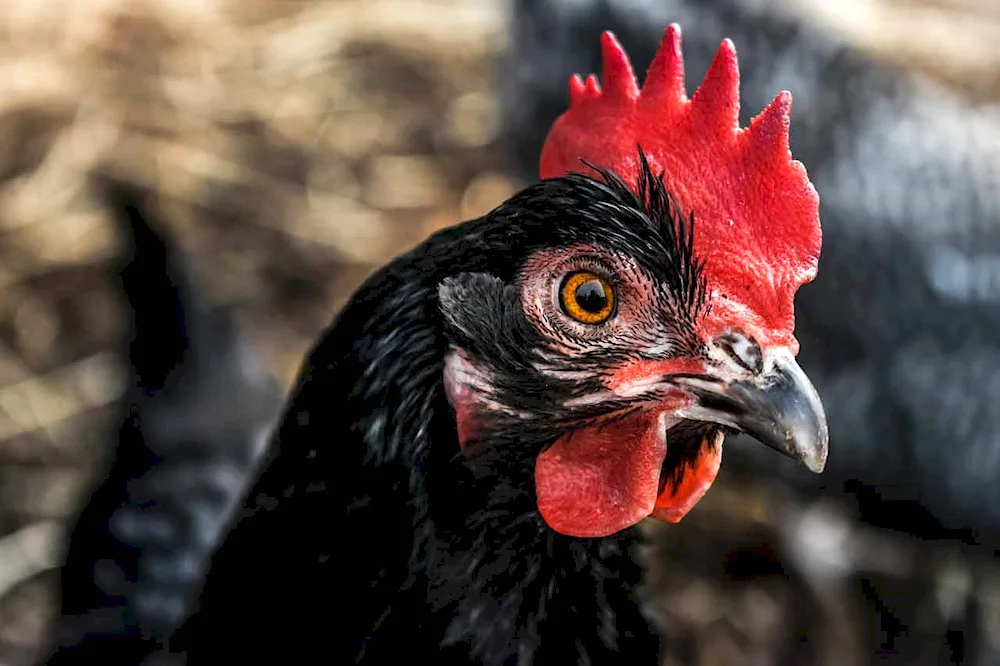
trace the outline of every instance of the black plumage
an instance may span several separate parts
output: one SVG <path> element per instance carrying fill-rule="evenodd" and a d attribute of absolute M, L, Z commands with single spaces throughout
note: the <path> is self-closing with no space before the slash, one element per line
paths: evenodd
<path fill-rule="evenodd" d="M 295 662 L 320 653 L 333 662 L 387 663 L 424 658 L 436 663 L 656 663 L 661 638 L 642 610 L 636 527 L 608 538 L 584 539 L 562 536 L 546 526 L 538 512 L 532 475 L 536 456 L 568 426 L 555 400 L 567 387 L 530 369 L 533 353 L 543 348 L 512 288 L 526 259 L 535 251 L 592 242 L 658 271 L 672 258 L 692 261 L 687 234 L 664 233 L 663 224 L 678 225 L 678 218 L 662 205 L 651 209 L 609 174 L 605 183 L 574 175 L 530 186 L 485 217 L 440 232 L 374 275 L 362 286 L 308 356 L 264 470 L 248 497 L 246 509 L 213 561 L 198 611 L 172 647 L 187 654 L 191 666 L 224 660 L 242 663 Z M 451 343 L 489 359 L 501 375 L 506 400 L 529 415 L 489 429 L 488 440 L 474 442 L 474 456 L 461 456 L 453 411 L 443 386 L 445 354 Z M 647 184 L 659 205 L 667 199 L 658 180 L 646 171 Z M 697 447 L 702 433 L 690 433 Z"/>
<path fill-rule="evenodd" d="M 61 606 L 55 625 L 50 664 L 136 664 L 157 651 L 190 611 L 192 592 L 200 581 L 227 517 L 240 498 L 256 455 L 264 448 L 280 406 L 279 389 L 252 351 L 233 317 L 207 308 L 190 268 L 174 247 L 167 228 L 151 215 L 150 194 L 118 182 L 102 179 L 98 184 L 125 252 L 118 284 L 128 313 L 127 349 L 132 385 L 126 398 L 122 420 L 105 474 L 101 475 L 72 530 L 61 576 Z"/>

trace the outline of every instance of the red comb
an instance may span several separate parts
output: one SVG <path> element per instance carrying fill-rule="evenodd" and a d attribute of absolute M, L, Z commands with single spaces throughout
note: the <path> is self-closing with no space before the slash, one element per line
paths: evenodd
<path fill-rule="evenodd" d="M 792 159 L 789 148 L 791 94 L 783 91 L 744 129 L 739 126 L 739 71 L 734 45 L 724 39 L 701 85 L 689 101 L 685 93 L 680 27 L 675 24 L 668 27 L 640 90 L 628 57 L 612 33 L 602 34 L 603 90 L 594 76 L 570 78 L 570 108 L 553 124 L 541 153 L 540 174 L 543 179 L 589 170 L 580 159 L 612 171 L 635 188 L 640 174 L 639 145 L 657 176 L 662 170 L 665 184 L 686 213 L 695 213 L 694 252 L 703 263 L 711 318 L 721 325 L 735 316 L 753 327 L 764 342 L 796 345 L 791 333 L 794 326 L 793 297 L 799 286 L 815 278 L 821 244 L 818 196 L 801 164 Z"/>

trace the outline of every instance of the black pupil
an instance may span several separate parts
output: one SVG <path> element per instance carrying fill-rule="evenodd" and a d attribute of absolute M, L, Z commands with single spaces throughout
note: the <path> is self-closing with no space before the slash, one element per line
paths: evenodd
<path fill-rule="evenodd" d="M 600 280 L 593 279 L 584 283 L 577 287 L 575 296 L 577 303 L 581 309 L 589 313 L 596 314 L 604 310 L 608 302 L 608 298 L 604 286 Z"/>

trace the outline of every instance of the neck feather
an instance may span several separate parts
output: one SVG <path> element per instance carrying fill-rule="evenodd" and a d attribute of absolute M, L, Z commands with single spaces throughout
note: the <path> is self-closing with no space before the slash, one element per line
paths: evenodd
<path fill-rule="evenodd" d="M 587 663 L 618 662 L 633 652 L 639 663 L 654 663 L 660 641 L 640 609 L 637 529 L 604 539 L 574 539 L 553 532 L 539 516 L 534 495 L 533 454 L 522 456 L 488 447 L 473 462 L 463 458 L 458 445 L 454 416 L 443 389 L 443 361 L 447 344 L 437 309 L 435 281 L 399 278 L 390 271 L 371 280 L 348 307 L 319 349 L 339 349 L 340 359 L 313 359 L 312 366 L 325 365 L 337 386 L 347 386 L 346 413 L 364 415 L 355 423 L 342 423 L 338 440 L 349 439 L 360 459 L 362 472 L 347 482 L 348 529 L 354 536 L 358 573 L 369 569 L 370 578 L 357 583 L 376 627 L 359 626 L 365 656 L 374 660 L 402 651 L 410 655 L 421 645 L 437 655 L 486 663 Z"/>

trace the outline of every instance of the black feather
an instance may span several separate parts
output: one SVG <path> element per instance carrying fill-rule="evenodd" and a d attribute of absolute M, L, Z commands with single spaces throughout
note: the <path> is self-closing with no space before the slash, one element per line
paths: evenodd
<path fill-rule="evenodd" d="M 527 321 L 513 288 L 523 262 L 537 250 L 591 242 L 626 253 L 691 304 L 698 275 L 687 229 L 652 175 L 647 185 L 649 207 L 615 179 L 572 175 L 528 187 L 486 217 L 443 231 L 375 274 L 364 284 L 309 354 L 263 471 L 240 518 L 213 562 L 198 612 L 172 646 L 188 653 L 189 663 L 295 661 L 319 653 L 336 662 L 388 663 L 422 658 L 437 663 L 656 663 L 660 638 L 641 610 L 635 528 L 605 539 L 576 539 L 554 533 L 538 515 L 533 481 L 534 457 L 566 427 L 552 399 L 561 387 L 523 369 L 542 340 Z M 459 344 L 497 369 L 502 389 L 545 418 L 499 424 L 473 457 L 460 456 L 453 411 L 443 391 L 444 358 L 450 344 Z M 693 266 L 682 281 L 668 274 L 685 262 Z"/>

